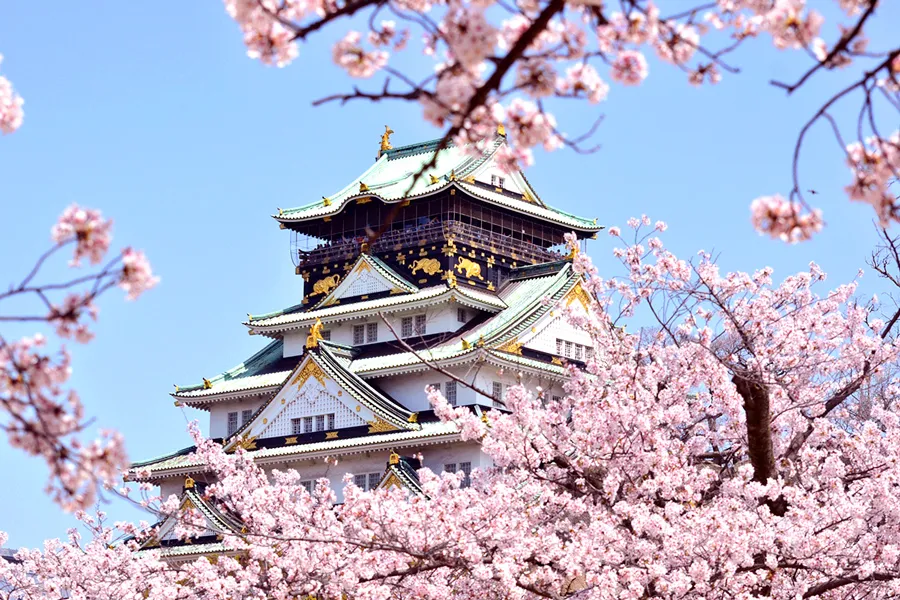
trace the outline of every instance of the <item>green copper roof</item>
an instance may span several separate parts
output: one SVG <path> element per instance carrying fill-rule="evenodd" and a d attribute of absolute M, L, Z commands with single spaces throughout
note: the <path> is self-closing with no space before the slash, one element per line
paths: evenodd
<path fill-rule="evenodd" d="M 504 136 L 497 136 L 483 153 L 473 155 L 470 147 L 459 147 L 452 144 L 438 151 L 440 139 L 398 148 L 383 153 L 375 163 L 345 187 L 324 200 L 296 208 L 282 210 L 275 218 L 283 223 L 311 220 L 339 213 L 349 201 L 361 197 L 375 196 L 388 203 L 394 203 L 407 198 L 428 195 L 453 186 L 487 202 L 582 231 L 594 232 L 601 229 L 594 220 L 577 217 L 548 206 L 542 202 L 522 174 L 514 174 L 534 201 L 530 202 L 521 197 L 490 191 L 475 185 L 465 183 L 463 179 L 478 170 L 507 142 Z M 437 151 L 436 164 L 417 177 L 423 166 L 431 160 Z M 366 190 L 360 191 L 361 184 L 366 186 Z M 432 176 L 438 179 L 433 183 Z"/>

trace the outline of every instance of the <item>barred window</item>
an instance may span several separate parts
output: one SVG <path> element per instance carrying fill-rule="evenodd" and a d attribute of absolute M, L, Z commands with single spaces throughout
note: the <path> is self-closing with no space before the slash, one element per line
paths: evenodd
<path fill-rule="evenodd" d="M 556 342 L 556 354 L 558 355 L 562 355 L 563 353 L 563 340 L 557 337 Z"/>
<path fill-rule="evenodd" d="M 439 392 L 441 391 L 441 383 L 437 382 L 435 383 L 433 383 L 429 384 L 429 387 L 433 387 L 434 388 Z"/>
<path fill-rule="evenodd" d="M 377 342 L 378 332 L 378 325 L 377 321 L 372 323 L 366 323 L 366 339 L 367 343 Z"/>
<path fill-rule="evenodd" d="M 313 417 L 304 417 L 303 420 L 304 421 L 303 428 L 303 433 L 311 433 L 313 430 Z"/>
<path fill-rule="evenodd" d="M 446 382 L 445 387 L 445 396 L 447 400 L 451 406 L 456 406 L 457 402 L 457 382 L 452 380 Z"/>
<path fill-rule="evenodd" d="M 491 183 L 493 186 L 503 188 L 505 182 L 505 178 L 497 175 L 491 175 Z"/>
<path fill-rule="evenodd" d="M 291 420 L 292 432 L 293 435 L 299 435 L 303 433 L 302 428 L 302 424 L 303 418 L 295 418 Z"/>
<path fill-rule="evenodd" d="M 448 463 L 444 465 L 444 472 L 450 473 L 454 473 L 458 470 L 457 469 L 456 463 Z"/>
<path fill-rule="evenodd" d="M 594 355 L 594 348 L 590 346 L 589 346 L 585 348 L 585 360 L 590 360 Z"/>
<path fill-rule="evenodd" d="M 302 487 L 308 492 L 306 493 L 312 494 L 313 488 L 313 481 L 311 480 L 305 480 L 300 482 L 301 487 Z"/>
<path fill-rule="evenodd" d="M 574 344 L 575 354 L 574 358 L 577 360 L 583 360 L 585 347 L 579 344 Z"/>
<path fill-rule="evenodd" d="M 353 340 L 353 345 L 363 344 L 365 341 L 365 325 L 354 325 L 352 330 Z"/>
<path fill-rule="evenodd" d="M 252 409 L 246 409 L 242 411 L 241 418 L 241 424 L 245 424 L 250 421 L 251 417 L 252 417 L 253 411 Z"/>
<path fill-rule="evenodd" d="M 426 314 L 415 315 L 415 329 L 414 333 L 417 335 L 424 335 L 426 332 Z"/>
<path fill-rule="evenodd" d="M 331 330 L 323 330 L 322 329 L 321 334 L 323 340 L 330 341 L 331 339 Z"/>
<path fill-rule="evenodd" d="M 413 334 L 413 317 L 403 317 L 401 320 L 401 337 L 404 338 L 411 337 Z"/>
<path fill-rule="evenodd" d="M 461 483 L 461 487 L 465 488 L 470 487 L 471 483 L 471 473 L 472 467 L 471 462 L 459 462 L 459 470 L 465 474 Z"/>
<path fill-rule="evenodd" d="M 366 489 L 372 490 L 376 489 L 380 481 L 381 477 L 381 473 L 368 473 L 368 488 Z"/>
<path fill-rule="evenodd" d="M 227 418 L 227 433 L 229 436 L 233 434 L 237 431 L 238 427 L 238 412 L 229 412 Z"/>
<path fill-rule="evenodd" d="M 327 429 L 332 430 L 334 429 L 335 425 L 335 413 L 331 413 L 326 415 L 327 423 Z"/>
<path fill-rule="evenodd" d="M 492 384 L 493 407 L 498 408 L 505 408 L 505 405 L 503 401 L 503 383 L 495 381 Z"/>
<path fill-rule="evenodd" d="M 354 476 L 354 484 L 361 489 L 366 490 L 367 476 L 366 474 L 358 474 Z"/>
<path fill-rule="evenodd" d="M 462 323 L 466 323 L 468 320 L 468 316 L 466 310 L 458 307 L 457 312 L 457 316 L 458 322 Z"/>
<path fill-rule="evenodd" d="M 315 432 L 325 431 L 325 415 L 316 415 L 315 418 Z"/>
<path fill-rule="evenodd" d="M 564 353 L 565 357 L 570 358 L 574 357 L 573 356 L 573 343 L 569 341 L 565 341 L 564 344 L 565 348 Z"/>
<path fill-rule="evenodd" d="M 562 398 L 561 396 L 557 395 L 553 395 L 552 398 L 553 402 L 561 402 Z"/>

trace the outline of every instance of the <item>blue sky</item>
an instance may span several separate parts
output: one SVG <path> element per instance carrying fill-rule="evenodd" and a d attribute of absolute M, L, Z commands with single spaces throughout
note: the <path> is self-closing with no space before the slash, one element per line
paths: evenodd
<path fill-rule="evenodd" d="M 372 162 L 385 123 L 395 129 L 395 146 L 436 137 L 440 132 L 423 123 L 417 105 L 388 104 L 311 107 L 315 98 L 347 88 L 349 82 L 330 63 L 330 44 L 337 30 L 302 46 L 298 62 L 284 69 L 267 68 L 246 58 L 239 31 L 218 2 L 137 2 L 57 3 L 50 12 L 44 4 L 15 0 L 0 6 L 0 53 L 6 56 L 1 69 L 25 98 L 26 122 L 17 134 L 0 139 L 0 201 L 2 220 L 0 286 L 17 280 L 49 242 L 49 228 L 66 205 L 73 202 L 101 209 L 115 220 L 115 243 L 145 249 L 163 282 L 137 303 L 125 302 L 117 290 L 103 300 L 94 343 L 74 348 L 73 382 L 98 424 L 124 432 L 132 459 L 144 459 L 188 445 L 185 422 L 207 414 L 174 408 L 169 394 L 174 383 L 192 383 L 230 367 L 258 349 L 263 341 L 249 336 L 239 322 L 246 316 L 297 303 L 301 288 L 289 257 L 289 237 L 270 217 L 276 208 L 305 204 L 337 190 Z M 854 278 L 874 242 L 870 208 L 849 204 L 841 189 L 850 181 L 836 145 L 822 128 L 809 139 L 803 162 L 804 188 L 815 188 L 829 227 L 811 243 L 789 246 L 760 237 L 750 228 L 748 206 L 754 197 L 790 189 L 790 159 L 796 134 L 822 98 L 838 88 L 842 75 L 821 77 L 791 99 L 765 83 L 771 78 L 793 79 L 806 65 L 799 55 L 772 51 L 766 39 L 734 57 L 744 70 L 713 88 L 690 88 L 681 73 L 651 60 L 651 78 L 639 89 L 614 88 L 603 106 L 567 105 L 560 119 L 563 129 L 577 134 L 600 114 L 607 116 L 595 139 L 603 146 L 597 154 L 541 153 L 528 175 L 547 203 L 612 226 L 640 213 L 669 222 L 666 244 L 687 258 L 700 249 L 719 251 L 726 270 L 773 266 L 781 276 L 804 268 L 813 258 L 825 268 L 833 285 Z M 44 465 L 0 442 L 0 529 L 10 533 L 10 544 L 34 546 L 46 538 L 64 535 L 73 518 L 59 512 L 43 493 Z M 601 268 L 612 269 L 609 240 L 603 236 L 589 247 Z M 889 35 L 887 23 L 900 21 L 895 4 L 868 33 L 875 41 Z M 102 507 L 115 519 L 141 517 L 136 511 L 117 501 Z M 4 328 L 4 335 L 27 335 L 33 328 Z M 879 290 L 874 278 L 865 279 L 866 291 Z"/>

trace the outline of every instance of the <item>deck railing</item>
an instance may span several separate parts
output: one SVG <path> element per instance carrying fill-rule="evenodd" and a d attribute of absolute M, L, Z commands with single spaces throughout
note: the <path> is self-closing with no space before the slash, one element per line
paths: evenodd
<path fill-rule="evenodd" d="M 546 249 L 530 242 L 486 230 L 460 221 L 450 220 L 439 222 L 434 222 L 400 230 L 394 230 L 383 233 L 372 245 L 370 251 L 375 254 L 451 240 L 457 245 L 473 246 L 527 263 L 538 263 L 554 261 L 564 257 L 562 253 Z M 299 266 L 352 260 L 359 254 L 361 246 L 368 241 L 363 235 L 353 239 L 330 242 L 308 251 L 298 250 Z"/>

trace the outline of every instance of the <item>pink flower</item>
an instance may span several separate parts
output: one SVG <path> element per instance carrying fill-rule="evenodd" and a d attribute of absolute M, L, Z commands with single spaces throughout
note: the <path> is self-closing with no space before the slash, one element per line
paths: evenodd
<path fill-rule="evenodd" d="M 620 237 L 621 235 L 621 231 L 619 227 L 618 226 L 614 226 L 609 228 L 608 233 L 611 236 L 616 237 Z"/>
<path fill-rule="evenodd" d="M 480 65 L 488 55 L 492 53 L 498 41 L 498 32 L 487 20 L 484 14 L 484 7 L 474 3 L 466 5 L 455 0 L 450 2 L 448 12 L 439 26 L 439 30 L 450 51 L 452 58 L 459 62 L 465 68 L 472 69 Z"/>
<path fill-rule="evenodd" d="M 52 238 L 56 243 L 60 244 L 75 240 L 76 246 L 71 265 L 78 266 L 83 257 L 87 257 L 92 264 L 99 264 L 110 246 L 112 221 L 104 219 L 100 211 L 82 208 L 75 204 L 66 208 L 51 231 Z"/>
<path fill-rule="evenodd" d="M 360 78 L 368 78 L 387 64 L 388 53 L 384 51 L 365 52 L 359 45 L 361 34 L 356 31 L 349 31 L 345 37 L 334 45 L 332 53 L 333 59 L 336 64 L 346 70 L 350 76 Z"/>
<path fill-rule="evenodd" d="M 591 65 L 579 63 L 567 69 L 565 78 L 558 78 L 556 86 L 559 94 L 577 96 L 584 94 L 590 103 L 598 103 L 606 99 L 610 87 L 602 80 L 597 72 Z"/>
<path fill-rule="evenodd" d="M 21 126 L 23 119 L 23 113 L 22 106 L 25 102 L 14 90 L 9 80 L 0 75 L 0 132 L 7 134 L 14 132 Z M 0 54 L 0 63 L 2 63 L 3 56 Z"/>
<path fill-rule="evenodd" d="M 814 233 L 819 232 L 824 224 L 819 210 L 803 213 L 799 203 L 791 203 L 780 195 L 759 197 L 751 203 L 751 220 L 755 229 L 761 234 L 793 243 L 810 239 Z"/>
<path fill-rule="evenodd" d="M 618 54 L 611 66 L 611 77 L 616 81 L 625 85 L 638 85 L 648 76 L 648 66 L 645 58 L 642 53 L 635 51 L 625 51 Z"/>
<path fill-rule="evenodd" d="M 159 278 L 153 275 L 150 264 L 143 252 L 137 251 L 127 247 L 123 252 L 122 258 L 123 264 L 122 276 L 118 284 L 122 289 L 126 291 L 128 300 L 132 300 L 136 299 L 144 292 L 153 287 L 159 282 Z"/>
<path fill-rule="evenodd" d="M 86 343 L 92 340 L 94 336 L 85 323 L 81 322 L 82 317 L 86 315 L 94 321 L 97 319 L 98 309 L 92 302 L 93 298 L 90 294 L 83 295 L 74 293 L 67 296 L 62 306 L 58 307 L 54 305 L 48 319 L 50 323 L 55 324 L 57 335 L 64 338 L 73 339 L 81 343 Z"/>

